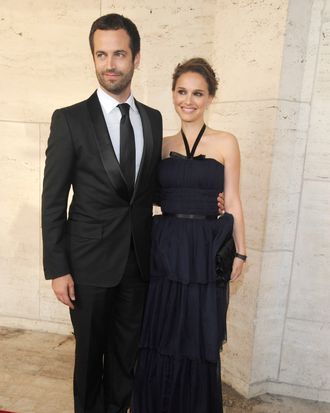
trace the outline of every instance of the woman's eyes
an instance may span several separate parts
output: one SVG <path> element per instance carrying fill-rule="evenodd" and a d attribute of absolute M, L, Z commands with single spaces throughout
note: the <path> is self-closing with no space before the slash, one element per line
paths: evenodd
<path fill-rule="evenodd" d="M 193 92 L 193 95 L 198 97 L 202 97 L 203 95 L 203 93 L 201 92 Z M 184 95 L 188 93 L 184 90 L 178 90 L 178 94 L 183 95 Z"/>

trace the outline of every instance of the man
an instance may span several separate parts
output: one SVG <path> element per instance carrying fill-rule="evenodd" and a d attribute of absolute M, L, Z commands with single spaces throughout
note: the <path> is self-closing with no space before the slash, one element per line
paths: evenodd
<path fill-rule="evenodd" d="M 87 100 L 69 107 L 57 110 L 53 113 L 46 157 L 42 205 L 42 222 L 44 249 L 44 266 L 46 279 L 52 279 L 52 287 L 58 299 L 69 307 L 76 340 L 74 383 L 75 413 L 123 413 L 129 408 L 135 359 L 148 275 L 152 197 L 156 167 L 161 157 L 162 118 L 158 111 L 144 105 L 131 96 L 131 80 L 140 60 L 140 37 L 134 22 L 117 14 L 109 14 L 101 17 L 93 23 L 90 33 L 90 44 L 99 85 L 98 90 Z M 72 185 L 74 193 L 67 218 L 66 210 L 69 190 Z"/>

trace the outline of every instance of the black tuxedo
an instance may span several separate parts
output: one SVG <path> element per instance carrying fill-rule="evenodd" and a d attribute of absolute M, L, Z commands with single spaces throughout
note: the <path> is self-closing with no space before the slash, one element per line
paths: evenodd
<path fill-rule="evenodd" d="M 129 199 L 128 190 L 113 149 L 97 94 L 95 92 L 88 100 L 54 112 L 48 145 L 44 181 L 42 209 L 42 219 L 44 254 L 44 266 L 46 278 L 50 279 L 69 273 L 81 284 L 110 287 L 117 284 L 124 271 L 132 235 L 139 266 L 144 280 L 148 277 L 152 191 L 154 186 L 155 170 L 161 154 L 162 120 L 159 112 L 136 101 L 143 125 L 144 147 L 142 159 L 133 196 Z M 74 193 L 67 221 L 66 214 L 68 192 L 72 184 Z"/>
<path fill-rule="evenodd" d="M 42 201 L 42 221 L 45 275 L 48 280 L 70 273 L 75 281 L 76 296 L 75 308 L 71 313 L 76 339 L 75 388 L 75 412 L 123 412 L 129 403 L 132 370 L 136 352 L 149 264 L 152 200 L 157 166 L 161 155 L 162 119 L 159 112 L 136 101 L 142 123 L 144 143 L 142 159 L 133 194 L 130 200 L 127 186 L 114 151 L 96 91 L 89 99 L 69 107 L 57 110 L 53 114 L 47 150 Z M 67 218 L 67 200 L 71 185 L 74 193 Z M 102 371 L 103 367 L 112 372 Z"/>

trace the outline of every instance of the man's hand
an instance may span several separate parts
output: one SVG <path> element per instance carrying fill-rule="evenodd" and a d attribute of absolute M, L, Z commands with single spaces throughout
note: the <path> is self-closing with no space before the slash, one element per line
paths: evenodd
<path fill-rule="evenodd" d="M 223 215 L 225 212 L 225 207 L 224 194 L 222 191 L 220 194 L 219 192 L 217 199 L 218 211 L 220 215 Z"/>
<path fill-rule="evenodd" d="M 74 282 L 70 274 L 69 274 L 56 278 L 52 280 L 52 287 L 55 294 L 58 300 L 69 307 L 70 309 L 74 309 L 74 305 L 72 301 L 75 301 Z"/>

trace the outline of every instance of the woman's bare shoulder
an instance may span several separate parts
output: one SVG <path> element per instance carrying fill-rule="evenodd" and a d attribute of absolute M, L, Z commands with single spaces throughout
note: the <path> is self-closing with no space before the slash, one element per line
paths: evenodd
<path fill-rule="evenodd" d="M 236 137 L 232 133 L 225 131 L 212 129 L 208 128 L 205 141 L 205 151 L 208 157 L 212 157 L 220 162 L 220 163 L 225 164 L 228 159 L 231 158 L 233 153 L 237 153 L 239 151 Z"/>
<path fill-rule="evenodd" d="M 178 134 L 173 135 L 164 137 L 163 136 L 162 149 L 162 158 L 165 158 L 169 156 L 169 154 L 176 142 L 178 137 Z"/>
<path fill-rule="evenodd" d="M 163 138 L 163 143 L 167 142 L 172 139 L 172 140 L 178 137 L 178 134 L 173 134 L 175 135 L 165 136 Z"/>
<path fill-rule="evenodd" d="M 214 140 L 215 139 L 220 142 L 227 143 L 235 143 L 237 142 L 237 138 L 231 133 L 227 131 L 217 130 L 209 128 L 208 131 L 208 136 Z"/>

